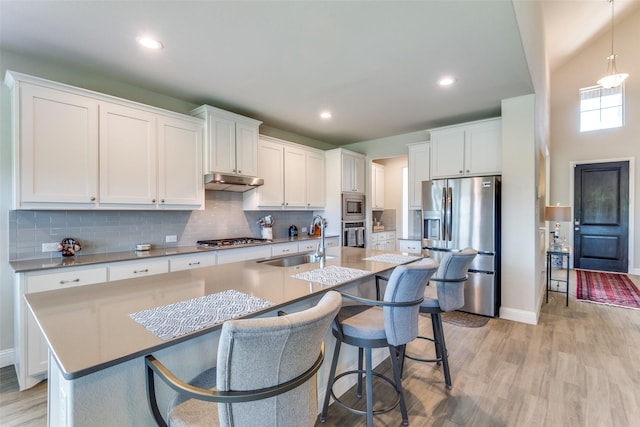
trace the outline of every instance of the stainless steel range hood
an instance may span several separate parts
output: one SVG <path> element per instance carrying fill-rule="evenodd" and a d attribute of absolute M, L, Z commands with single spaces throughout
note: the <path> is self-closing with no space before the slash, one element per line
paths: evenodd
<path fill-rule="evenodd" d="M 260 186 L 264 184 L 264 179 L 258 178 L 211 172 L 206 174 L 204 178 L 205 190 L 229 191 L 234 192 L 244 192 Z"/>

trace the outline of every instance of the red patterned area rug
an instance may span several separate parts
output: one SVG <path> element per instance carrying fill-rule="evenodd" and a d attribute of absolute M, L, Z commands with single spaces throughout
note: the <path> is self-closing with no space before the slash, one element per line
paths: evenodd
<path fill-rule="evenodd" d="M 576 299 L 580 300 L 629 308 L 640 309 L 640 291 L 627 275 L 619 273 L 599 272 L 576 269 L 577 286 Z"/>

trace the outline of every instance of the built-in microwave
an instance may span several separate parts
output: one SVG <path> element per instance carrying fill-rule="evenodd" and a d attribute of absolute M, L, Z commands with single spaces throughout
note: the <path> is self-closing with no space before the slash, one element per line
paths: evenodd
<path fill-rule="evenodd" d="M 364 195 L 360 194 L 346 193 L 342 193 L 342 221 L 365 221 L 365 199 Z"/>

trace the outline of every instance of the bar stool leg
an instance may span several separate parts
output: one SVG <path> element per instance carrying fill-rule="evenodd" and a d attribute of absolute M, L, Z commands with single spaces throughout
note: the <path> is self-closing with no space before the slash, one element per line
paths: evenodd
<path fill-rule="evenodd" d="M 367 427 L 373 427 L 373 391 L 372 389 L 373 385 L 372 358 L 372 348 L 365 348 L 366 366 L 366 419 Z"/>
<path fill-rule="evenodd" d="M 332 390 L 335 380 L 335 374 L 337 366 L 340 351 L 341 343 L 339 340 L 336 340 L 332 362 L 329 374 L 329 378 L 325 395 L 322 411 L 320 417 L 320 422 L 324 423 L 326 420 Z"/>
<path fill-rule="evenodd" d="M 396 389 L 399 394 L 400 401 L 399 401 L 403 422 L 402 422 L 405 426 L 409 424 L 408 419 L 408 413 L 405 400 L 404 391 L 401 380 L 402 378 L 402 374 L 401 361 L 404 360 L 404 348 L 389 346 L 390 356 Z"/>
<path fill-rule="evenodd" d="M 445 384 L 447 389 L 450 390 L 452 389 L 452 384 L 450 372 L 449 368 L 448 357 L 444 335 L 444 331 L 441 317 L 441 313 L 433 313 L 433 324 L 437 331 L 437 334 L 434 338 L 437 344 L 436 344 L 439 349 L 440 356 L 441 362 L 442 360 L 443 371 L 445 378 Z"/>

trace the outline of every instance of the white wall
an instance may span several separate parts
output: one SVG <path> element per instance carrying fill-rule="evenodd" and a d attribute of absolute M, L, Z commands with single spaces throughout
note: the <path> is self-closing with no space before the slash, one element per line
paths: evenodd
<path fill-rule="evenodd" d="M 625 83 L 625 125 L 621 128 L 579 133 L 579 89 L 595 85 L 597 80 L 606 73 L 606 57 L 610 51 L 610 32 L 589 46 L 552 74 L 551 79 L 551 139 L 550 143 L 551 161 L 551 187 L 550 202 L 573 205 L 571 182 L 572 171 L 570 167 L 571 162 L 598 162 L 604 160 L 624 158 L 637 158 L 640 154 L 640 57 L 638 44 L 640 40 L 640 9 L 622 21 L 616 21 L 615 32 L 615 50 L 619 72 L 629 72 L 630 76 Z M 635 255 L 629 262 L 629 272 L 640 275 L 640 235 L 632 235 L 630 241 L 635 249 Z M 640 198 L 636 192 L 630 225 L 635 229 L 640 229 L 640 210 L 637 204 Z M 571 238 L 571 224 L 564 223 L 562 233 Z M 631 186 L 640 189 L 640 174 L 636 174 Z"/>

